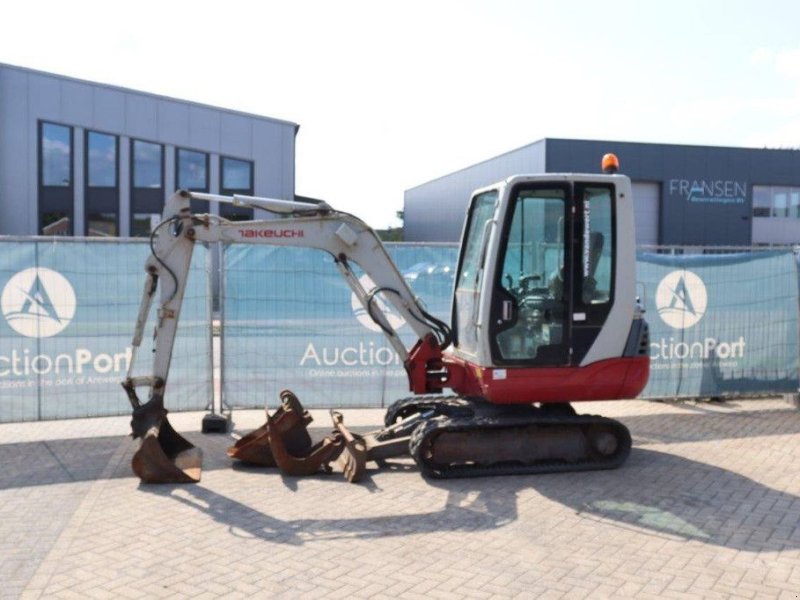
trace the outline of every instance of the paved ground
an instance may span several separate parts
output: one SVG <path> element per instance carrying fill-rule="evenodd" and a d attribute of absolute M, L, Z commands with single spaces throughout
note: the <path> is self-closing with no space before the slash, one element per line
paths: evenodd
<path fill-rule="evenodd" d="M 173 415 L 173 424 L 206 452 L 205 471 L 199 485 L 146 486 L 130 475 L 129 460 L 137 445 L 126 437 L 128 418 L 0 425 L 0 595 L 4 598 L 271 597 L 528 598 L 631 597 L 700 598 L 759 597 L 800 599 L 800 411 L 782 400 L 714 404 L 602 403 L 590 408 L 595 412 L 618 418 L 632 429 L 635 447 L 626 466 L 612 472 L 432 482 L 421 479 L 412 462 L 400 461 L 389 471 L 371 471 L 367 483 L 349 486 L 337 474 L 296 480 L 265 470 L 231 468 L 224 451 L 232 438 L 198 434 L 200 415 Z M 380 411 L 344 411 L 347 424 L 378 425 Z M 240 432 L 257 426 L 263 416 L 255 411 L 235 414 Z M 328 426 L 324 415 L 319 414 L 315 424 Z"/>

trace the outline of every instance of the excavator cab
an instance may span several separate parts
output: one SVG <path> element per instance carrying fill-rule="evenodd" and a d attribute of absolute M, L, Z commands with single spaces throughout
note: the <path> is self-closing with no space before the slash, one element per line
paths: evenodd
<path fill-rule="evenodd" d="M 512 178 L 474 194 L 463 233 L 452 312 L 454 357 L 472 368 L 507 377 L 499 385 L 483 384 L 488 400 L 500 403 L 523 403 L 603 399 L 586 387 L 586 383 L 602 383 L 599 387 L 611 399 L 607 383 L 600 372 L 586 380 L 593 363 L 623 359 L 635 311 L 633 271 L 634 250 L 630 181 L 622 175 L 569 176 L 545 175 Z M 558 389 L 542 389 L 542 375 L 558 369 Z M 511 390 L 508 383 L 511 373 L 515 382 Z M 495 377 L 485 377 L 483 382 L 495 382 Z"/>

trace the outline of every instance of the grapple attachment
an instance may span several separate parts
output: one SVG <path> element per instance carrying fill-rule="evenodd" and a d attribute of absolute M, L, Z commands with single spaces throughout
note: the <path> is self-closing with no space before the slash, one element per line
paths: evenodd
<path fill-rule="evenodd" d="M 272 416 L 267 411 L 267 423 L 242 438 L 227 451 L 229 456 L 247 463 L 262 466 L 277 466 L 283 474 L 290 476 L 307 476 L 323 471 L 328 473 L 332 470 L 330 465 L 333 461 L 344 473 L 349 482 L 356 482 L 362 478 L 366 470 L 367 452 L 363 439 L 350 433 L 344 425 L 340 413 L 330 411 L 336 429 L 317 443 L 313 443 L 306 427 L 313 421 L 311 415 L 305 410 L 296 395 L 287 389 L 280 393 L 281 406 Z"/>
<path fill-rule="evenodd" d="M 312 421 L 310 414 L 304 409 L 295 395 L 287 389 L 280 393 L 281 406 L 271 418 L 273 435 L 280 435 L 287 451 L 292 455 L 300 456 L 307 455 L 312 445 L 311 438 L 306 428 Z M 228 456 L 248 464 L 259 466 L 273 467 L 277 466 L 270 444 L 270 417 L 268 422 L 240 439 L 231 447 L 227 451 Z"/>
<path fill-rule="evenodd" d="M 167 419 L 167 411 L 163 405 L 163 396 L 154 394 L 148 402 L 134 408 L 131 424 L 133 438 L 141 438 L 142 442 L 132 461 L 133 472 L 145 483 L 192 483 L 200 481 L 202 465 L 202 451 L 176 432 Z"/>

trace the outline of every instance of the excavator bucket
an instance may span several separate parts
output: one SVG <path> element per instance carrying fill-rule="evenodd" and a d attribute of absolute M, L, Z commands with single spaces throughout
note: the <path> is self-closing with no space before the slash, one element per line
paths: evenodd
<path fill-rule="evenodd" d="M 308 455 L 312 444 L 311 438 L 306 428 L 312 422 L 312 417 L 302 406 L 298 398 L 290 390 L 285 390 L 280 393 L 281 406 L 271 418 L 273 435 L 280 435 L 286 449 L 291 455 L 298 456 Z M 239 460 L 246 464 L 260 466 L 273 467 L 277 466 L 270 445 L 269 415 L 268 422 L 240 439 L 227 452 L 229 457 Z"/>
<path fill-rule="evenodd" d="M 330 411 L 335 428 L 333 432 L 313 445 L 307 428 L 313 419 L 293 392 L 285 390 L 280 393 L 281 407 L 271 416 L 267 410 L 267 420 L 265 424 L 237 441 L 228 451 L 229 456 L 247 463 L 260 466 L 278 467 L 283 474 L 290 476 L 303 476 L 332 471 L 330 463 L 335 462 L 349 482 L 356 482 L 363 478 L 366 469 L 367 451 L 364 439 L 351 433 L 343 424 L 342 415 L 335 411 Z"/>
<path fill-rule="evenodd" d="M 298 398 L 289 390 L 285 390 L 280 393 L 282 404 L 281 408 L 272 417 L 267 412 L 267 423 L 263 426 L 273 460 L 284 475 L 301 476 L 311 475 L 321 470 L 330 471 L 329 463 L 337 458 L 342 451 L 344 445 L 340 436 L 328 436 L 312 446 L 306 427 L 311 421 L 311 417 L 303 408 Z M 299 445 L 298 441 L 305 442 L 307 438 L 308 444 Z M 303 434 L 298 433 L 301 427 Z"/>
<path fill-rule="evenodd" d="M 344 445 L 341 453 L 336 460 L 336 464 L 343 472 L 349 483 L 358 483 L 363 477 L 366 471 L 367 453 L 367 449 L 365 441 L 359 436 L 355 436 L 344 426 L 342 414 L 332 409 L 330 413 L 335 427 Z"/>
<path fill-rule="evenodd" d="M 131 425 L 134 438 L 141 438 L 142 443 L 132 460 L 133 472 L 145 483 L 193 483 L 200 481 L 202 465 L 202 451 L 176 432 L 167 419 L 167 412 L 163 405 L 163 396 L 153 395 L 150 401 L 134 409 Z"/>

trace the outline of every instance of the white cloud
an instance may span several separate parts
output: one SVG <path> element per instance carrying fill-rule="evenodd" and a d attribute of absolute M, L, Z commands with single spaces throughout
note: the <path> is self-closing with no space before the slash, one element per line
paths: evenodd
<path fill-rule="evenodd" d="M 760 67 L 765 66 L 771 68 L 776 73 L 784 78 L 794 80 L 800 80 L 800 48 L 787 48 L 778 50 L 769 48 L 760 47 L 754 51 L 751 57 L 751 64 Z"/>

